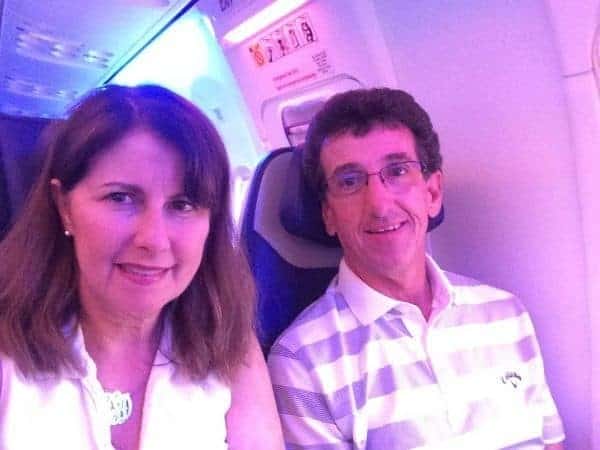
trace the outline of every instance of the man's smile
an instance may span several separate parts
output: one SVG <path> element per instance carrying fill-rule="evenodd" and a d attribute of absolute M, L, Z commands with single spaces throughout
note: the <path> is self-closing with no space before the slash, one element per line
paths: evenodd
<path fill-rule="evenodd" d="M 371 234 L 378 234 L 397 231 L 398 230 L 403 227 L 406 223 L 406 221 L 405 221 L 398 224 L 388 225 L 376 227 L 372 227 L 368 229 L 365 230 L 366 233 Z"/>

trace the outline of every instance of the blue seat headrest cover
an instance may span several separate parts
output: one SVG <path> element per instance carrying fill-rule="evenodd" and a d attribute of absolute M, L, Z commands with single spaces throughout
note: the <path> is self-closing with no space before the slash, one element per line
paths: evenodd
<path fill-rule="evenodd" d="M 337 237 L 328 235 L 322 219 L 320 202 L 318 193 L 307 184 L 303 175 L 302 158 L 302 149 L 297 147 L 293 149 L 286 175 L 286 188 L 282 194 L 280 208 L 280 218 L 282 225 L 286 231 L 296 236 L 330 247 L 340 247 Z"/>

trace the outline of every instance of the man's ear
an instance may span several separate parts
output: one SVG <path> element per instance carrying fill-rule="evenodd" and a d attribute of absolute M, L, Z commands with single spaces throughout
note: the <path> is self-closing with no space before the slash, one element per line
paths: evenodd
<path fill-rule="evenodd" d="M 65 232 L 72 234 L 70 211 L 68 199 L 67 195 L 63 192 L 61 180 L 54 178 L 50 182 L 51 194 L 60 216 Z"/>
<path fill-rule="evenodd" d="M 432 218 L 438 215 L 440 211 L 442 206 L 443 194 L 443 175 L 441 170 L 437 170 L 430 174 L 426 181 L 429 200 L 428 216 Z"/>
<path fill-rule="evenodd" d="M 322 217 L 325 227 L 327 234 L 331 236 L 335 236 L 336 234 L 334 215 L 333 211 L 327 201 L 327 199 L 323 199 L 321 203 L 321 207 Z"/>

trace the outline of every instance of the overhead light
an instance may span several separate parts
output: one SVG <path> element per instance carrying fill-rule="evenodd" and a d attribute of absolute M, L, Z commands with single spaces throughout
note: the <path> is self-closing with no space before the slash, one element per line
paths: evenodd
<path fill-rule="evenodd" d="M 69 99 L 73 99 L 77 96 L 77 92 L 76 90 L 58 89 L 55 92 L 56 97 Z"/>
<path fill-rule="evenodd" d="M 2 85 L 7 91 L 16 94 L 29 97 L 64 101 L 76 99 L 79 91 L 73 90 L 56 88 L 28 80 L 21 79 L 10 76 L 5 76 L 3 80 Z"/>
<path fill-rule="evenodd" d="M 310 0 L 276 0 L 268 6 L 264 8 L 229 31 L 224 35 L 223 40 L 230 44 L 236 44 L 241 42 L 288 14 L 309 1 Z"/>
<path fill-rule="evenodd" d="M 104 52 L 96 50 L 88 50 L 83 54 L 83 58 L 86 62 L 91 64 L 102 65 L 102 64 L 107 65 L 111 59 L 115 55 L 110 52 Z"/>
<path fill-rule="evenodd" d="M 104 69 L 108 67 L 111 60 L 114 56 L 112 52 L 95 49 L 87 49 L 83 43 L 64 40 L 60 38 L 56 35 L 46 31 L 40 31 L 28 24 L 15 27 L 17 32 L 15 40 L 16 52 L 22 55 L 30 58 L 53 63 L 71 65 L 83 67 L 94 66 L 94 67 Z"/>
<path fill-rule="evenodd" d="M 29 46 L 29 45 L 26 41 L 19 38 L 17 38 L 16 44 L 18 49 L 19 47 L 20 49 L 24 48 L 28 48 Z"/>

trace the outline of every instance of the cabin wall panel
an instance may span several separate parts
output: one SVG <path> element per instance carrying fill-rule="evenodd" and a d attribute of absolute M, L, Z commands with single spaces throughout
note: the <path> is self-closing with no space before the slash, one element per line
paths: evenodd
<path fill-rule="evenodd" d="M 597 380 L 592 382 L 591 403 L 591 422 L 593 433 L 593 448 L 600 449 L 600 429 L 597 425 L 600 421 L 600 371 L 600 232 L 598 231 L 600 224 L 600 98 L 592 75 L 569 78 L 565 84 L 568 99 L 570 106 L 573 146 L 575 150 L 582 224 L 585 247 L 588 310 L 590 324 L 589 328 L 591 348 L 591 380 Z"/>
<path fill-rule="evenodd" d="M 435 256 L 446 269 L 466 274 L 513 292 L 523 299 L 533 317 L 545 358 L 547 375 L 567 431 L 567 448 L 582 450 L 591 448 L 590 397 L 590 328 L 585 281 L 586 273 L 580 202 L 578 195 L 576 157 L 572 147 L 567 102 L 559 57 L 543 0 L 508 2 L 502 0 L 441 2 L 437 0 L 399 3 L 393 0 L 374 0 L 377 12 L 400 87 L 414 94 L 430 113 L 440 135 L 444 159 L 447 220 L 432 236 L 431 245 Z"/>
<path fill-rule="evenodd" d="M 600 222 L 600 202 L 598 198 L 600 190 L 600 84 L 596 83 L 592 69 L 591 51 L 594 34 L 600 25 L 600 0 L 579 0 L 576 8 L 570 3 L 559 0 L 545 0 L 562 60 L 562 71 L 569 107 L 572 141 L 576 157 L 577 175 L 585 248 L 587 276 L 586 276 L 590 326 L 591 357 L 591 380 L 600 380 L 600 307 L 596 304 L 600 296 L 600 234 L 597 229 Z M 600 382 L 596 381 L 591 388 L 591 416 L 593 448 L 600 449 L 600 427 L 592 425 L 600 423 Z"/>

